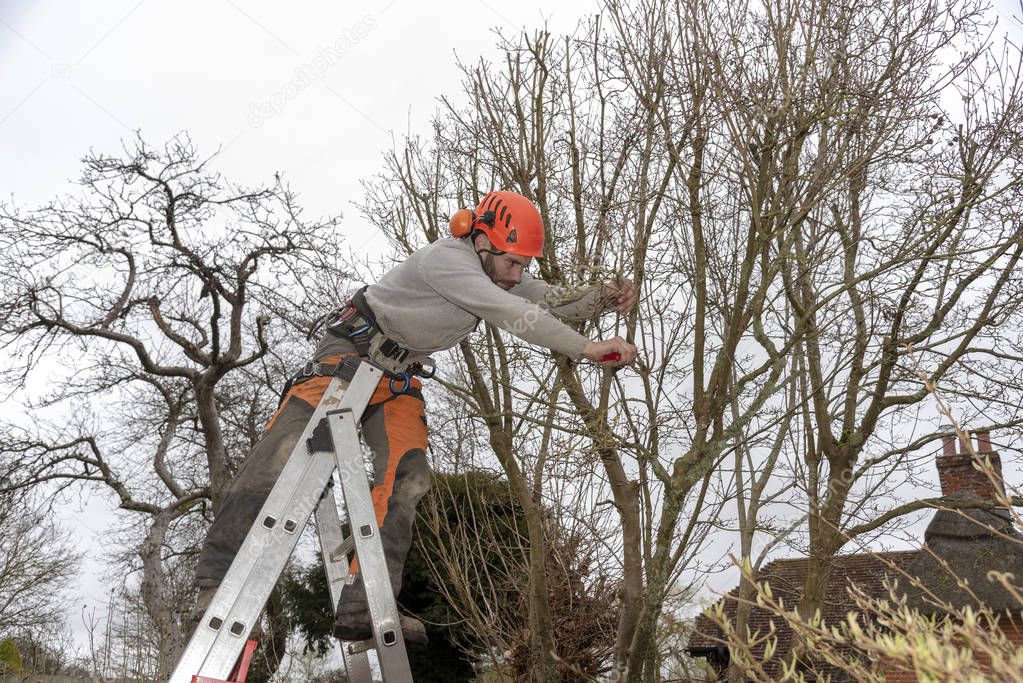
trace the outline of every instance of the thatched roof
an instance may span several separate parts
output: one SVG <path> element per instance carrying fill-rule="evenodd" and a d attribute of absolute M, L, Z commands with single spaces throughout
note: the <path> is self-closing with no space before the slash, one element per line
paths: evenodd
<path fill-rule="evenodd" d="M 921 582 L 922 588 L 905 586 L 910 604 L 922 612 L 930 614 L 943 612 L 942 603 L 958 608 L 983 604 L 997 612 L 1022 613 L 1023 607 L 1018 602 L 989 572 L 1004 572 L 1014 574 L 1016 583 L 1023 580 L 1023 536 L 1012 526 L 1012 518 L 1007 510 L 958 510 L 944 509 L 936 512 L 925 533 L 925 543 L 917 558 L 908 568 L 909 573 Z M 954 495 L 955 499 L 980 501 L 980 497 L 965 492 Z"/>

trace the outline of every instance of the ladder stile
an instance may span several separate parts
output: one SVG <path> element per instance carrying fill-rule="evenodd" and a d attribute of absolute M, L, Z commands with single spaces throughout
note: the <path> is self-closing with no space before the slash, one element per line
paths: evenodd
<path fill-rule="evenodd" d="M 331 464 L 321 453 L 312 457 L 292 458 L 261 510 L 183 655 L 171 679 L 172 683 L 188 681 L 193 674 L 214 678 L 225 678 L 230 672 L 275 583 L 292 552 L 311 512 L 311 505 L 303 505 L 302 487 L 324 487 L 331 474 Z"/>
<path fill-rule="evenodd" d="M 343 409 L 329 412 L 327 417 L 337 458 L 337 466 L 352 535 L 354 539 L 362 581 L 370 611 L 376 651 L 383 678 L 388 683 L 411 683 L 408 659 L 396 604 L 391 585 L 370 491 L 361 457 L 352 457 L 361 452 L 357 428 L 358 420 L 353 411 Z"/>
<path fill-rule="evenodd" d="M 349 564 L 346 552 L 338 552 L 344 544 L 344 537 L 336 502 L 332 487 L 328 486 L 316 509 L 315 522 L 321 549 L 330 596 L 332 611 L 336 614 L 341 590 L 349 574 Z M 370 681 L 372 676 L 366 652 L 352 653 L 343 642 L 341 649 L 348 678 L 353 681 Z"/>

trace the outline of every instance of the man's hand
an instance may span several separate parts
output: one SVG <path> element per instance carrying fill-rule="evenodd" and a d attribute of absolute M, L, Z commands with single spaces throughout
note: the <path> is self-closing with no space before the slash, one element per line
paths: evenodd
<path fill-rule="evenodd" d="M 638 352 L 636 346 L 626 341 L 621 337 L 616 337 L 605 341 L 590 342 L 584 347 L 583 357 L 607 367 L 620 367 L 629 365 L 635 361 Z M 601 359 L 610 354 L 618 354 L 618 359 L 609 361 L 601 362 Z"/>
<path fill-rule="evenodd" d="M 605 302 L 605 310 L 616 310 L 620 313 L 625 314 L 635 306 L 639 299 L 638 291 L 634 283 L 628 278 L 620 277 L 613 283 L 603 284 L 602 297 Z"/>

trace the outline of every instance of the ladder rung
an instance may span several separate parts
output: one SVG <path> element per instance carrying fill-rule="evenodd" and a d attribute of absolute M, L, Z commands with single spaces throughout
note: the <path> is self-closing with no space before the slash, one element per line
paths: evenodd
<path fill-rule="evenodd" d="M 355 546 L 354 537 L 348 536 L 330 555 L 329 559 L 333 562 L 343 561 L 347 559 L 347 555 L 353 551 Z"/>
<path fill-rule="evenodd" d="M 363 641 L 352 642 L 348 644 L 348 652 L 351 654 L 357 654 L 371 650 L 375 648 L 375 640 L 371 638 Z"/>
<path fill-rule="evenodd" d="M 357 654 L 371 650 L 376 649 L 376 642 L 375 638 L 371 638 L 361 641 L 353 641 L 349 643 L 347 649 L 350 654 Z M 397 637 L 394 630 L 388 630 L 383 633 L 384 644 L 390 646 L 397 642 Z"/>

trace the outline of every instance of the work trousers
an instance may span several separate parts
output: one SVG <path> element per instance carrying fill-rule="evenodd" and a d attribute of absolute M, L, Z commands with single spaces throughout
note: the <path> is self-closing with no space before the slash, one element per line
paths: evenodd
<path fill-rule="evenodd" d="M 390 390 L 388 378 L 384 377 L 378 385 L 361 420 L 363 438 L 373 453 L 374 477 L 372 498 L 394 594 L 400 591 L 402 570 L 411 542 L 416 505 L 429 488 L 430 474 L 427 459 L 427 427 L 420 381 L 413 380 L 407 393 L 396 395 Z M 315 377 L 292 388 L 225 492 L 220 508 L 208 533 L 197 564 L 195 584 L 200 587 L 216 587 L 220 584 L 330 381 L 331 377 Z M 334 363 L 338 356 L 322 360 Z"/>

